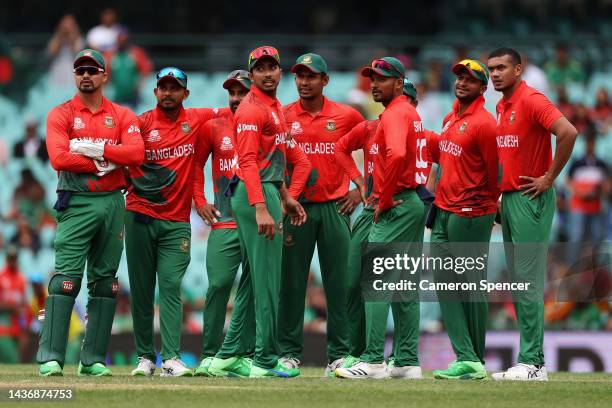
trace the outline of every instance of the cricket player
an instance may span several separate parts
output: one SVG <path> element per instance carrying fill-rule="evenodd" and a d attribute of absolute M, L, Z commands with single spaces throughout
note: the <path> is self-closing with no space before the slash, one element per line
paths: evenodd
<path fill-rule="evenodd" d="M 236 171 L 237 178 L 231 186 L 231 208 L 236 219 L 241 249 L 246 256 L 249 267 L 242 272 L 231 322 L 222 347 L 210 365 L 209 372 L 216 376 L 233 376 L 258 378 L 267 377 L 293 377 L 299 375 L 299 369 L 286 366 L 277 359 L 277 324 L 281 274 L 283 231 L 282 211 L 286 211 L 295 225 L 302 225 L 306 220 L 306 213 L 296 199 L 301 193 L 311 168 L 309 161 L 294 141 L 290 140 L 280 102 L 276 98 L 276 90 L 281 77 L 280 58 L 277 50 L 270 46 L 263 46 L 251 51 L 248 63 L 252 85 L 249 93 L 240 104 L 235 115 L 236 130 L 235 135 L 238 164 Z M 245 330 L 240 323 L 244 321 L 249 308 L 253 308 L 256 323 L 255 350 L 252 361 L 248 359 L 250 343 L 243 340 Z M 293 177 L 289 190 L 284 184 L 287 161 L 294 161 Z M 292 160 L 290 155 L 298 155 L 298 160 Z"/>
<path fill-rule="evenodd" d="M 436 189 L 435 208 L 435 219 L 431 234 L 432 256 L 448 257 L 457 256 L 476 258 L 480 256 L 487 257 L 489 243 L 497 209 L 497 201 L 499 196 L 498 177 L 498 159 L 496 141 L 496 125 L 494 117 L 484 108 L 484 95 L 489 79 L 489 72 L 484 64 L 477 60 L 467 59 L 459 62 L 451 69 L 456 76 L 454 88 L 456 99 L 451 110 L 444 119 L 442 133 L 436 140 L 428 140 L 428 150 L 434 162 L 438 163 L 439 178 Z M 488 308 L 486 295 L 476 292 L 465 293 L 456 291 L 451 293 L 438 293 L 443 322 L 457 358 L 446 369 L 434 371 L 434 377 L 441 379 L 485 379 L 487 374 L 484 365 L 485 342 Z M 461 274 L 451 271 L 435 269 L 434 278 L 440 282 L 479 282 L 486 277 L 486 270 L 480 271 L 475 269 Z M 468 243 L 453 247 L 445 243 Z"/>
<path fill-rule="evenodd" d="M 497 146 L 501 169 L 501 217 L 509 274 L 511 282 L 531 282 L 541 296 L 541 300 L 515 298 L 514 304 L 520 332 L 520 350 L 517 364 L 506 371 L 491 375 L 496 380 L 523 380 L 546 381 L 548 377 L 544 363 L 543 346 L 544 324 L 544 306 L 543 297 L 548 243 L 556 202 L 553 183 L 567 162 L 572 152 L 577 133 L 574 127 L 545 96 L 527 85 L 521 78 L 523 68 L 520 55 L 515 49 L 501 48 L 491 52 L 487 63 L 495 90 L 502 92 L 504 97 L 497 103 Z M 555 156 L 553 160 L 550 133 L 556 136 Z"/>
<path fill-rule="evenodd" d="M 285 120 L 293 138 L 310 159 L 312 169 L 300 200 L 308 216 L 306 223 L 298 227 L 285 222 L 282 275 L 278 327 L 278 342 L 283 364 L 298 368 L 303 349 L 304 312 L 307 282 L 314 250 L 317 245 L 327 303 L 327 350 L 328 364 L 325 375 L 333 377 L 335 368 L 341 367 L 349 356 L 348 319 L 346 311 L 346 266 L 350 236 L 350 214 L 361 201 L 358 188 L 349 193 L 349 180 L 336 161 L 335 142 L 364 119 L 354 108 L 330 100 L 323 95 L 323 89 L 329 82 L 327 62 L 319 54 L 307 53 L 297 58 L 291 70 L 294 74 L 299 100 L 284 107 Z M 351 358 L 346 364 L 353 364 Z"/>
<path fill-rule="evenodd" d="M 224 194 L 232 176 L 236 160 L 234 133 L 234 115 L 241 101 L 249 92 L 251 85 L 248 71 L 236 70 L 231 72 L 222 86 L 228 91 L 230 115 L 208 121 L 203 127 L 195 155 L 193 198 L 199 215 L 211 228 L 208 240 L 206 260 L 206 268 L 208 280 L 208 287 L 205 298 L 203 329 L 204 338 L 201 355 L 201 363 L 195 371 L 195 376 L 210 376 L 208 370 L 214 357 L 219 350 L 223 341 L 226 311 L 231 289 L 239 267 L 243 259 L 235 219 L 232 213 L 230 199 Z M 204 166 L 206 161 L 212 153 L 212 174 L 214 190 L 214 205 L 208 202 L 204 194 Z M 245 332 L 253 332 L 254 327 L 245 330 Z"/>
<path fill-rule="evenodd" d="M 128 109 L 112 103 L 102 95 L 102 85 L 107 82 L 106 63 L 101 54 L 95 50 L 85 49 L 77 54 L 74 63 L 75 81 L 78 91 L 72 99 L 54 108 L 48 113 L 46 142 L 52 167 L 59 173 L 58 199 L 54 207 L 57 211 L 57 230 L 54 244 L 56 253 L 55 272 L 50 281 L 45 306 L 45 315 L 37 356 L 41 376 L 62 376 L 71 313 L 82 282 L 84 268 L 87 262 L 87 286 L 89 297 L 87 305 L 88 320 L 77 374 L 85 376 L 108 376 L 112 374 L 105 364 L 108 342 L 114 317 L 118 287 L 116 275 L 123 249 L 125 201 L 121 191 L 126 185 L 122 166 L 138 166 L 144 159 L 144 147 L 136 116 Z"/>
<path fill-rule="evenodd" d="M 374 158 L 378 151 L 378 144 L 373 141 L 380 119 L 362 121 L 336 143 L 336 159 L 349 177 L 364 193 L 364 207 L 352 226 L 347 265 L 347 275 L 346 279 L 348 324 L 349 328 L 349 348 L 351 356 L 360 356 L 365 350 L 365 312 L 361 286 L 361 244 L 367 241 L 373 222 L 373 203 L 377 202 L 373 194 L 373 180 Z M 418 104 L 416 88 L 408 79 L 404 78 L 404 94 L 415 108 Z M 352 151 L 363 150 L 364 158 L 363 176 L 359 171 L 352 158 Z M 350 365 L 348 361 L 344 363 L 345 368 Z"/>
<path fill-rule="evenodd" d="M 159 283 L 161 343 L 161 376 L 168 377 L 189 376 L 193 374 L 180 359 L 180 337 L 182 329 L 183 304 L 181 298 L 181 282 L 190 261 L 190 246 L 191 238 L 190 215 L 193 192 L 194 156 L 200 132 L 207 120 L 223 114 L 228 110 L 203 108 L 183 109 L 183 102 L 189 95 L 186 74 L 178 68 L 170 67 L 158 71 L 155 92 L 157 107 L 138 116 L 145 145 L 145 162 L 140 166 L 130 167 L 131 184 L 127 198 L 126 227 L 126 250 L 131 293 L 131 302 L 136 348 L 139 360 L 137 368 L 132 371 L 133 376 L 152 376 L 155 370 L 156 355 L 153 328 L 155 285 Z"/>
<path fill-rule="evenodd" d="M 423 171 L 427 169 L 427 162 L 423 157 L 425 142 L 422 125 L 419 115 L 403 93 L 405 70 L 400 61 L 390 56 L 373 60 L 371 67 L 362 68 L 361 74 L 370 78 L 374 100 L 383 103 L 385 110 L 381 115 L 374 139 L 379 148 L 374 160 L 374 188 L 379 201 L 373 212 L 373 223 L 368 238 L 369 243 L 383 243 L 398 242 L 411 243 L 410 247 L 422 243 L 425 219 L 425 205 L 415 190 L 427 181 Z M 360 357 L 361 361 L 350 368 L 339 368 L 335 370 L 336 376 L 346 378 L 386 378 L 390 376 L 384 358 L 386 325 L 390 302 L 365 302 L 366 326 L 366 348 Z M 411 379 L 422 378 L 417 352 L 419 329 L 419 305 L 417 301 L 391 303 L 397 339 L 394 343 L 394 367 L 391 373 L 393 377 Z"/>

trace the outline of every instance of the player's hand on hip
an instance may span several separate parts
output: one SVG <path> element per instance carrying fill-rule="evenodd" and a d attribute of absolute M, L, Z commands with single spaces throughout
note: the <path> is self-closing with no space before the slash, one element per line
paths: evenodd
<path fill-rule="evenodd" d="M 349 191 L 345 196 L 344 196 L 337 201 L 340 206 L 339 211 L 340 214 L 349 215 L 353 213 L 356 208 L 362 201 L 362 193 L 359 187 Z"/>
<path fill-rule="evenodd" d="M 102 177 L 120 167 L 114 163 L 110 161 L 100 160 L 94 159 L 93 161 L 98 171 L 96 174 L 98 177 Z"/>
<path fill-rule="evenodd" d="M 210 226 L 219 221 L 216 217 L 221 217 L 221 214 L 215 206 L 211 204 L 206 204 L 196 209 L 197 213 L 203 220 L 206 224 Z"/>
<path fill-rule="evenodd" d="M 536 178 L 527 176 L 519 176 L 520 180 L 525 180 L 528 182 L 521 185 L 520 188 L 523 192 L 522 195 L 530 195 L 529 199 L 531 200 L 535 198 L 547 190 L 552 187 L 553 181 L 549 178 L 547 174 L 543 174 L 545 175 Z"/>
<path fill-rule="evenodd" d="M 384 210 L 381 209 L 380 206 L 376 206 L 374 212 L 373 217 L 373 221 L 374 223 L 378 223 L 381 214 L 402 203 L 404 203 L 402 199 L 398 200 L 393 200 L 392 203 L 391 207 L 388 208 Z"/>
<path fill-rule="evenodd" d="M 307 215 L 302 205 L 296 200 L 291 197 L 288 197 L 282 202 L 283 206 L 283 210 L 285 214 L 289 215 L 291 224 L 297 226 L 302 226 L 306 221 Z"/>
<path fill-rule="evenodd" d="M 263 235 L 270 240 L 274 239 L 276 225 L 265 204 L 266 203 L 259 203 L 255 205 L 256 211 L 256 221 L 258 228 L 258 234 Z"/>
<path fill-rule="evenodd" d="M 103 160 L 105 141 L 95 142 L 79 139 L 70 139 L 70 152 L 78 154 L 94 159 Z"/>

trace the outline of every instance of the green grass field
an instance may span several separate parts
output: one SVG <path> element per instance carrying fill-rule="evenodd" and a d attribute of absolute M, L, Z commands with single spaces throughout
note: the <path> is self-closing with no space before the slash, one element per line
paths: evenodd
<path fill-rule="evenodd" d="M 307 368 L 302 370 L 302 377 L 287 380 L 275 379 L 216 379 L 199 377 L 174 379 L 161 378 L 157 375 L 153 378 L 134 378 L 129 375 L 130 367 L 113 367 L 114 376 L 105 378 L 81 378 L 76 376 L 76 366 L 66 366 L 65 376 L 42 379 L 37 375 L 37 365 L 0 365 L 0 387 L 5 396 L 8 388 L 33 387 L 69 387 L 76 390 L 75 403 L 84 408 L 126 406 L 135 408 L 174 407 L 270 407 L 283 406 L 288 408 L 301 407 L 406 407 L 539 407 L 612 407 L 612 375 L 552 373 L 548 383 L 501 383 L 490 380 L 480 381 L 440 381 L 429 378 L 421 381 L 383 380 L 346 380 L 321 378 L 324 369 Z M 23 402 L 7 403 L 3 396 L 0 406 L 39 407 L 60 405 L 53 403 Z"/>

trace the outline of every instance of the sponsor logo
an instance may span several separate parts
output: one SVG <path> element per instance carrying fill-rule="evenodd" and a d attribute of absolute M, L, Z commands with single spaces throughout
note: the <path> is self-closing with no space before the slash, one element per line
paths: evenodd
<path fill-rule="evenodd" d="M 128 129 L 128 134 L 133 133 L 140 133 L 140 131 L 139 127 L 135 125 L 131 125 Z"/>
<path fill-rule="evenodd" d="M 186 134 L 191 132 L 192 129 L 190 127 L 188 123 L 189 122 L 185 122 L 181 123 L 181 128 L 182 132 Z"/>
<path fill-rule="evenodd" d="M 222 139 L 220 147 L 221 150 L 231 150 L 233 149 L 233 145 L 230 137 L 226 136 L 225 135 Z"/>
<path fill-rule="evenodd" d="M 74 287 L 74 283 L 71 281 L 63 281 L 62 284 L 62 289 L 64 293 L 72 293 Z"/>
<path fill-rule="evenodd" d="M 113 294 L 117 294 L 118 290 L 119 290 L 119 286 L 118 282 L 113 282 L 111 286 L 111 290 Z"/>
<path fill-rule="evenodd" d="M 272 111 L 271 114 L 273 118 L 274 123 L 275 125 L 279 125 L 280 123 L 280 121 L 278 117 L 275 112 Z"/>
<path fill-rule="evenodd" d="M 334 120 L 328 120 L 326 126 L 326 130 L 331 132 L 336 130 L 336 124 Z"/>
<path fill-rule="evenodd" d="M 76 130 L 84 129 L 85 128 L 85 124 L 84 123 L 80 117 L 75 117 L 74 120 L 73 125 L 73 129 Z"/>
<path fill-rule="evenodd" d="M 258 130 L 257 126 L 252 124 L 248 124 L 240 123 L 237 126 L 237 133 L 240 133 L 244 131 L 253 131 L 257 132 Z"/>
<path fill-rule="evenodd" d="M 461 133 L 464 133 L 467 127 L 467 122 L 463 122 L 459 129 L 460 134 Z"/>
<path fill-rule="evenodd" d="M 147 138 L 147 141 L 150 142 L 155 143 L 153 142 L 158 142 L 162 139 L 161 138 L 159 131 L 160 130 L 154 129 L 150 131 Z"/>
<path fill-rule="evenodd" d="M 370 146 L 369 153 L 371 155 L 377 155 L 379 151 L 379 147 L 377 143 L 375 143 Z"/>
<path fill-rule="evenodd" d="M 291 135 L 295 135 L 302 134 L 303 132 L 303 130 L 299 121 L 296 121 L 291 124 L 291 132 L 290 130 Z"/>
<path fill-rule="evenodd" d="M 180 248 L 182 252 L 187 252 L 189 251 L 190 243 L 189 239 L 183 238 L 181 244 Z"/>
<path fill-rule="evenodd" d="M 512 124 L 515 122 L 515 111 L 512 111 L 509 117 L 509 123 Z"/>

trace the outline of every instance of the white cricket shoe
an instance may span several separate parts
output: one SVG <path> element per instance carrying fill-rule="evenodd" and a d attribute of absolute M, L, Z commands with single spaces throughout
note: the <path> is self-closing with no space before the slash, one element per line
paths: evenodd
<path fill-rule="evenodd" d="M 382 379 L 389 378 L 389 374 L 386 363 L 377 364 L 373 364 L 365 362 L 360 362 L 349 368 L 337 368 L 335 371 L 336 377 L 352 379 L 365 379 L 369 378 L 376 379 Z"/>
<path fill-rule="evenodd" d="M 173 357 L 173 358 L 165 360 L 162 364 L 161 369 L 162 370 L 160 376 L 163 377 L 172 377 L 193 376 L 193 372 L 177 357 Z"/>
<path fill-rule="evenodd" d="M 132 376 L 142 376 L 149 377 L 153 375 L 155 371 L 156 367 L 155 363 L 147 358 L 142 356 L 138 357 L 138 365 L 131 373 Z"/>
<path fill-rule="evenodd" d="M 301 362 L 297 358 L 289 357 L 281 357 L 278 361 L 286 367 L 291 369 L 295 369 L 295 368 L 299 369 L 300 367 Z"/>
<path fill-rule="evenodd" d="M 390 375 L 392 378 L 407 379 L 423 379 L 422 371 L 420 366 L 406 366 L 400 367 L 394 366 L 390 371 Z"/>
<path fill-rule="evenodd" d="M 519 363 L 517 365 L 510 368 L 506 371 L 492 374 L 492 379 L 499 381 L 548 381 L 548 378 L 546 368 L 542 365 L 539 369 L 534 365 Z"/>
<path fill-rule="evenodd" d="M 333 361 L 329 364 L 326 367 L 324 376 L 327 377 L 331 377 L 331 378 L 335 377 L 335 371 L 337 368 L 341 368 L 344 364 L 345 362 L 345 358 L 340 358 Z"/>

